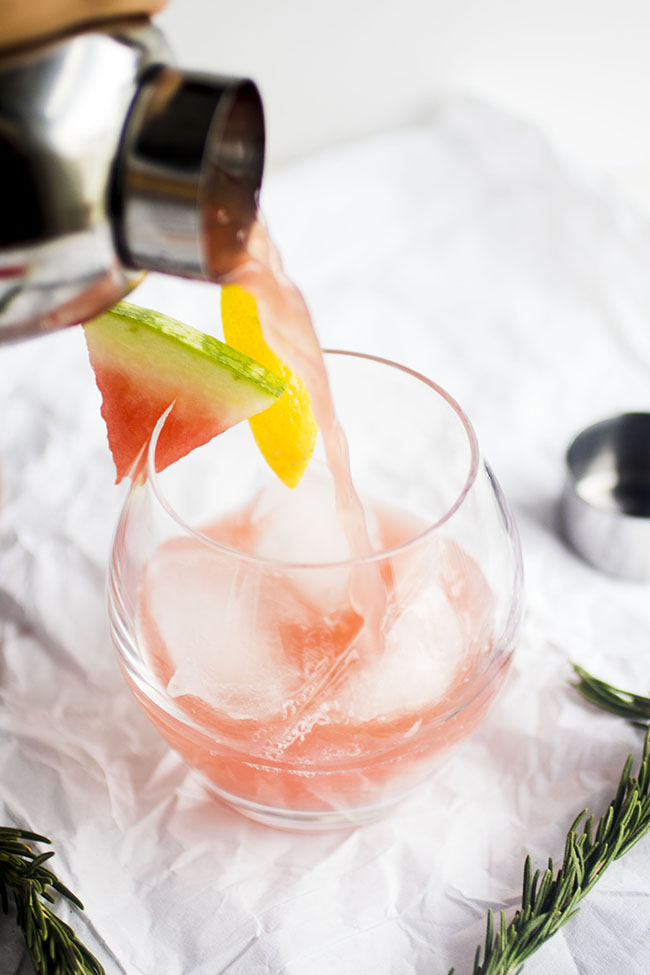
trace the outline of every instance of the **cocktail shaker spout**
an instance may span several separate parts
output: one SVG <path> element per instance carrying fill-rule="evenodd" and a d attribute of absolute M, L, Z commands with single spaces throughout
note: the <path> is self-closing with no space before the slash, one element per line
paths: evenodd
<path fill-rule="evenodd" d="M 0 226 L 0 343 L 25 338 L 85 320 L 106 309 L 129 291 L 142 271 L 151 270 L 216 281 L 244 258 L 248 232 L 255 219 L 264 163 L 264 123 L 262 102 L 252 81 L 176 69 L 161 33 L 146 21 L 93 29 L 0 56 L 0 170 L 5 198 Z"/>

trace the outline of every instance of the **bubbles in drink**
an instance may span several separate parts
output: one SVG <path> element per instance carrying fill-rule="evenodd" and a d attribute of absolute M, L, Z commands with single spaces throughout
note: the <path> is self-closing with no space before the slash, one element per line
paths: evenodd
<path fill-rule="evenodd" d="M 293 493 L 274 485 L 244 509 L 203 528 L 208 539 L 178 538 L 163 544 L 147 566 L 140 605 L 140 632 L 149 659 L 174 698 L 195 697 L 225 716 L 274 725 L 275 756 L 319 724 L 380 723 L 404 715 L 418 716 L 440 701 L 479 652 L 486 622 L 491 619 L 491 595 L 479 572 L 454 544 L 436 535 L 395 550 L 376 564 L 386 595 L 381 623 L 381 646 L 362 654 L 358 642 L 369 637 L 349 595 L 349 565 L 330 561 L 346 555 L 346 542 L 338 534 L 335 508 L 326 476 L 317 470 L 307 475 L 293 505 Z M 421 533 L 425 526 L 398 509 L 367 504 L 377 547 L 404 542 Z M 312 563 L 307 570 L 299 564 L 310 554 Z M 315 550 L 324 563 L 313 566 Z M 232 547 L 244 554 L 234 559 Z"/>

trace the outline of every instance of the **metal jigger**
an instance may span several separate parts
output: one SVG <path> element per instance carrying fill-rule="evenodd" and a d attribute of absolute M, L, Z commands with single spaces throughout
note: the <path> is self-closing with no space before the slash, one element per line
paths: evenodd
<path fill-rule="evenodd" d="M 565 533 L 575 550 L 594 566 L 614 575 L 638 581 L 650 579 L 650 413 L 627 413 L 597 423 L 581 432 L 572 443 L 567 453 L 567 476 L 563 496 L 563 517 Z"/>
<path fill-rule="evenodd" d="M 264 125 L 261 98 L 252 81 L 181 71 L 172 66 L 163 35 L 148 22 L 131 23 L 75 33 L 50 43 L 0 55 L 0 168 L 5 196 L 0 224 L 0 342 L 25 338 L 88 319 L 106 309 L 127 293 L 141 270 L 153 270 L 212 280 L 232 269 L 244 256 L 247 234 L 255 218 L 264 162 Z"/>

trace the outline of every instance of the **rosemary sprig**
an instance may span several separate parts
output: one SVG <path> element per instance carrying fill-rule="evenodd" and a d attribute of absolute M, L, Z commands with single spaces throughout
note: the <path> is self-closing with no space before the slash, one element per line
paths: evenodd
<path fill-rule="evenodd" d="M 50 844 L 50 840 L 43 836 L 24 830 L 0 826 L 0 904 L 5 914 L 9 911 L 9 893 L 12 893 L 17 912 L 16 920 L 23 933 L 37 975 L 105 975 L 103 967 L 78 938 L 72 928 L 58 918 L 49 905 L 56 902 L 55 891 L 83 911 L 83 904 L 56 876 L 45 864 L 54 855 L 54 851 L 37 854 L 25 842 Z"/>
<path fill-rule="evenodd" d="M 650 721 L 650 698 L 620 689 L 593 676 L 577 664 L 572 664 L 573 668 L 579 680 L 571 682 L 586 700 L 598 707 L 609 712 L 646 727 Z"/>
<path fill-rule="evenodd" d="M 612 862 L 625 854 L 650 828 L 650 728 L 646 734 L 638 776 L 632 777 L 633 755 L 628 756 L 621 777 L 617 793 L 595 829 L 593 817 L 585 810 L 575 819 L 567 834 L 562 864 L 555 873 L 552 859 L 543 873 L 538 868 L 533 875 L 530 855 L 525 861 L 521 906 L 509 924 L 502 910 L 496 932 L 492 910 L 488 912 L 486 938 L 483 950 L 479 944 L 474 958 L 473 975 L 516 975 L 526 960 L 565 923 L 576 913 L 578 904 Z M 453 967 L 448 975 L 455 975 Z"/>

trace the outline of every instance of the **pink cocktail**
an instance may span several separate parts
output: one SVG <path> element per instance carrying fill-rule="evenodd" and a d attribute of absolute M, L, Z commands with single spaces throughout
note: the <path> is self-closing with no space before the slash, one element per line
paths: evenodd
<path fill-rule="evenodd" d="M 246 425 L 235 428 L 159 475 L 150 461 L 147 477 L 133 486 L 118 526 L 111 567 L 109 597 L 113 636 L 126 678 L 135 696 L 161 734 L 188 764 L 199 771 L 222 799 L 249 816 L 271 824 L 305 829 L 347 825 L 372 819 L 396 803 L 433 770 L 442 751 L 476 727 L 500 687 L 510 661 L 519 620 L 521 569 L 517 535 L 497 483 L 481 458 L 472 427 L 450 396 L 423 376 L 380 359 L 349 353 L 328 353 L 326 359 L 336 409 L 349 442 L 353 480 L 364 507 L 370 553 L 354 557 L 339 526 L 332 479 L 320 446 L 300 486 L 292 492 L 276 481 L 259 456 Z M 149 447 L 152 462 L 160 425 Z"/>

